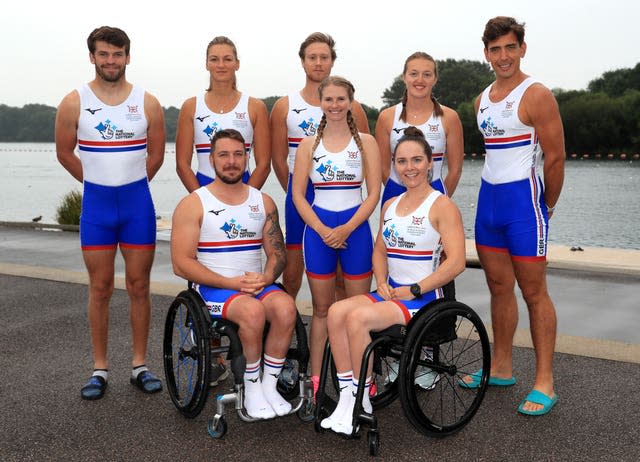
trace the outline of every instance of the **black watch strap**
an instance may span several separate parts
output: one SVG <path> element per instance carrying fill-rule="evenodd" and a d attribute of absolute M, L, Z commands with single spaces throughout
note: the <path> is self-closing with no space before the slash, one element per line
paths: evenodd
<path fill-rule="evenodd" d="M 422 295 L 420 286 L 416 283 L 415 283 L 410 286 L 410 291 L 414 297 L 415 298 L 420 298 Z"/>

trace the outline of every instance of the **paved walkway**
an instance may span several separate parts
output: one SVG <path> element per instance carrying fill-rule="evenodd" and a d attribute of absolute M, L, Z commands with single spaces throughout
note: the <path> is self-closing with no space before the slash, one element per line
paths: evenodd
<path fill-rule="evenodd" d="M 89 403 L 79 399 L 79 389 L 91 370 L 86 311 L 87 288 L 76 236 L 70 233 L 31 231 L 0 228 L 0 290 L 2 294 L 0 350 L 2 417 L 0 421 L 0 461 L 45 460 L 153 460 L 280 461 L 361 460 L 367 457 L 366 438 L 349 442 L 329 434 L 316 435 L 311 424 L 303 423 L 294 416 L 253 424 L 245 424 L 229 413 L 229 432 L 223 440 L 214 440 L 206 434 L 206 421 L 214 412 L 212 399 L 201 415 L 192 421 L 182 418 L 173 407 L 166 392 L 152 396 L 143 395 L 128 383 L 130 346 L 126 292 L 117 289 L 113 297 L 110 324 L 110 385 L 104 400 Z M 640 406 L 640 395 L 634 387 L 640 380 L 637 292 L 639 277 L 632 274 L 586 273 L 567 269 L 550 271 L 550 289 L 558 307 L 562 338 L 571 337 L 584 350 L 596 350 L 588 355 L 558 352 L 555 357 L 556 390 L 561 399 L 552 413 L 542 418 L 526 418 L 514 411 L 533 381 L 533 350 L 525 347 L 514 348 L 514 364 L 519 384 L 507 389 L 490 389 L 476 417 L 463 431 L 453 437 L 435 440 L 418 434 L 403 416 L 398 402 L 378 413 L 381 435 L 380 460 L 452 460 L 567 461 L 580 460 L 640 461 L 640 429 L 635 412 Z M 153 312 L 148 365 L 162 376 L 162 335 L 165 310 L 183 283 L 171 278 L 167 244 L 159 243 L 154 272 Z M 478 310 L 485 319 L 481 271 L 470 269 L 457 281 L 460 298 Z M 568 335 L 577 324 L 581 335 Z M 565 320 L 565 311 L 571 311 L 571 320 Z M 594 357 L 612 355 L 614 360 Z"/>

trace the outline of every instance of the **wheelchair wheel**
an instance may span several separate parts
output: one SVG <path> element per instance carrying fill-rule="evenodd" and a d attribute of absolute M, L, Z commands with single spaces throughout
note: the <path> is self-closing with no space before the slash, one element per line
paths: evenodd
<path fill-rule="evenodd" d="M 429 436 L 442 437 L 453 434 L 460 430 L 471 420 L 481 404 L 487 385 L 487 380 L 481 380 L 482 386 L 476 389 L 466 389 L 459 386 L 457 381 L 481 368 L 485 371 L 490 371 L 490 345 L 484 325 L 478 315 L 470 307 L 455 301 L 437 301 L 419 313 L 408 333 L 401 359 L 399 381 L 401 404 L 408 419 L 417 430 Z"/>
<path fill-rule="evenodd" d="M 208 331 L 209 325 L 208 314 L 200 299 L 189 291 L 183 291 L 178 295 L 169 308 L 165 323 L 163 346 L 165 377 L 168 391 L 172 401 L 180 413 L 188 418 L 194 418 L 201 412 L 206 402 L 209 379 L 210 349 Z"/>

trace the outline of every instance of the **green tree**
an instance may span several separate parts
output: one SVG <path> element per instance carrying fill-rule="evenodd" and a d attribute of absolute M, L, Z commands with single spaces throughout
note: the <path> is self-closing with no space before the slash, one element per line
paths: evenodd
<path fill-rule="evenodd" d="M 629 89 L 640 90 L 640 62 L 633 68 L 625 68 L 606 72 L 600 77 L 591 81 L 588 85 L 589 92 L 602 92 L 614 97 L 621 96 Z"/>
<path fill-rule="evenodd" d="M 373 107 L 361 103 L 362 106 L 366 114 L 370 133 L 375 134 L 375 125 L 380 111 Z"/>
<path fill-rule="evenodd" d="M 268 97 L 262 98 L 267 108 L 268 113 L 270 114 L 273 107 L 275 103 L 280 97 L 281 96 L 270 96 Z"/>
<path fill-rule="evenodd" d="M 447 59 L 437 61 L 438 67 L 438 81 L 435 86 L 433 92 L 440 103 L 455 109 L 457 109 L 461 103 L 472 101 L 494 80 L 494 74 L 489 65 L 479 61 Z"/>
<path fill-rule="evenodd" d="M 384 105 L 382 109 L 398 104 L 402 99 L 405 89 L 404 82 L 400 73 L 393 81 L 390 87 L 383 91 L 382 98 Z"/>

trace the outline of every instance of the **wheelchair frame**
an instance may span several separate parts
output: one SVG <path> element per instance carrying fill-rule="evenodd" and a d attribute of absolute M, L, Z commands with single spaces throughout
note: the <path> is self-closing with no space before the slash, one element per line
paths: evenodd
<path fill-rule="evenodd" d="M 217 318 L 212 319 L 204 302 L 199 294 L 190 287 L 179 293 L 171 304 L 166 316 L 163 344 L 163 353 L 166 384 L 171 400 L 181 414 L 187 418 L 193 418 L 199 415 L 207 401 L 209 390 L 209 367 L 212 353 L 225 354 L 233 375 L 234 385 L 228 392 L 216 394 L 216 414 L 208 420 L 208 433 L 215 438 L 222 438 L 227 433 L 227 425 L 224 413 L 226 405 L 233 405 L 240 419 L 246 422 L 252 422 L 260 420 L 249 416 L 244 409 L 244 383 L 243 379 L 246 363 L 238 333 L 238 326 L 231 321 Z M 308 421 L 313 420 L 313 388 L 307 372 L 309 357 L 306 329 L 298 313 L 293 337 L 296 339 L 296 348 L 289 348 L 286 357 L 288 362 L 297 362 L 297 375 L 294 387 L 287 390 L 279 380 L 278 390 L 287 400 L 298 399 L 289 414 L 296 413 L 301 420 Z M 230 343 L 212 348 L 210 342 L 215 337 L 226 337 Z M 179 344 L 174 346 L 174 336 L 177 332 Z M 265 327 L 265 338 L 268 331 L 268 323 Z"/>
<path fill-rule="evenodd" d="M 490 345 L 484 324 L 472 308 L 455 300 L 455 289 L 452 282 L 443 288 L 445 296 L 431 302 L 420 309 L 407 325 L 394 325 L 380 332 L 371 332 L 372 342 L 366 347 L 362 359 L 352 423 L 354 432 L 346 437 L 358 437 L 360 426 L 365 425 L 369 427 L 367 435 L 370 455 L 377 455 L 379 448 L 379 434 L 377 418 L 374 414 L 365 412 L 362 405 L 368 369 L 373 353 L 373 375 L 377 390 L 371 401 L 374 411 L 389 404 L 399 396 L 403 411 L 414 428 L 423 434 L 434 437 L 444 437 L 458 432 L 471 420 L 481 404 L 487 387 L 490 370 Z M 317 433 L 326 431 L 320 426 L 320 421 L 334 410 L 337 403 L 326 394 L 328 375 L 332 375 L 335 391 L 337 386 L 330 344 L 326 342 L 319 388 L 317 392 L 314 427 Z M 415 385 L 416 371 L 420 366 L 439 373 L 430 389 L 421 390 Z M 466 389 L 459 386 L 458 382 L 464 375 L 473 373 L 481 367 L 483 371 L 479 387 L 475 389 Z M 397 377 L 389 383 L 383 371 L 383 365 L 389 370 L 388 358 L 395 361 L 399 369 Z M 432 400 L 440 405 L 440 422 L 436 411 L 433 416 L 421 408 L 422 402 L 426 406 L 430 399 L 430 394 L 439 398 Z M 431 358 L 423 354 L 425 347 L 432 348 L 433 354 Z M 454 415 L 446 421 L 444 410 Z"/>

